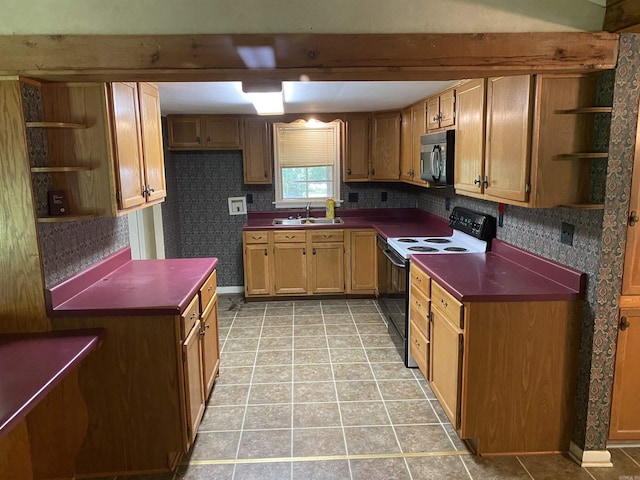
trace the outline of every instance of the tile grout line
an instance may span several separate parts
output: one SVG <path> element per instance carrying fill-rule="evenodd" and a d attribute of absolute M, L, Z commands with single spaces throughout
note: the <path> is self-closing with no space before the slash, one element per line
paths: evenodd
<path fill-rule="evenodd" d="M 292 335 L 291 346 L 291 394 L 290 399 L 291 409 L 290 428 L 291 426 L 290 437 L 291 444 L 290 447 L 290 455 L 292 459 L 294 455 L 294 414 L 295 404 L 294 406 L 295 398 L 294 389 L 295 383 L 295 341 L 296 317 L 295 300 L 293 303 L 291 335 Z M 290 464 L 290 480 L 294 480 L 293 471 L 293 464 Z"/>
<path fill-rule="evenodd" d="M 640 467 L 640 463 L 634 458 L 626 451 L 624 447 L 618 449 L 625 455 L 635 464 Z"/>
<path fill-rule="evenodd" d="M 339 397 L 335 375 L 334 363 L 331 355 L 331 351 L 326 332 L 326 326 L 322 301 L 320 305 L 325 333 L 325 340 L 329 355 L 329 359 L 332 376 L 332 381 L 337 405 L 343 439 L 343 443 L 346 455 L 348 455 L 349 451 L 341 408 L 340 406 L 341 402 Z M 349 480 L 353 480 L 353 474 L 351 462 L 347 457 L 347 464 L 349 472 Z M 352 322 L 354 320 L 347 302 L 347 309 L 348 307 Z"/>
<path fill-rule="evenodd" d="M 519 456 L 515 456 L 517 460 L 532 480 L 535 480 L 532 474 L 531 473 L 524 464 Z"/>
<path fill-rule="evenodd" d="M 257 361 L 257 357 L 260 343 L 262 336 L 262 330 L 264 326 L 265 319 L 268 306 L 266 303 L 262 315 L 262 321 L 260 329 L 260 333 L 258 343 L 254 354 L 254 358 L 251 378 L 245 401 L 245 406 L 241 429 L 237 447 L 236 452 L 235 458 L 238 459 L 238 457 L 242 440 L 243 439 L 244 427 L 246 420 L 249 403 L 249 398 L 251 394 L 253 387 L 253 376 L 255 372 Z M 232 479 L 235 479 L 237 468 L 237 464 L 234 464 Z M 235 317 L 234 320 L 235 323 Z"/>

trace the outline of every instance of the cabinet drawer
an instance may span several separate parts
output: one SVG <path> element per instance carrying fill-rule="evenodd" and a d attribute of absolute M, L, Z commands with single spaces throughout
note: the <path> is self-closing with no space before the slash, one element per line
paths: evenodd
<path fill-rule="evenodd" d="M 423 271 L 415 265 L 411 265 L 411 283 L 417 287 L 428 299 L 431 295 L 431 280 L 429 276 Z"/>
<path fill-rule="evenodd" d="M 252 231 L 250 232 L 244 232 L 244 240 L 246 244 L 257 244 L 268 243 L 268 231 Z"/>
<path fill-rule="evenodd" d="M 189 333 L 193 327 L 199 319 L 200 312 L 199 305 L 199 297 L 197 294 L 192 300 L 181 316 L 182 340 L 186 339 Z"/>
<path fill-rule="evenodd" d="M 282 231 L 278 232 L 274 232 L 274 242 L 279 243 L 298 243 L 306 241 L 306 232 L 302 231 Z"/>
<path fill-rule="evenodd" d="M 410 323 L 410 353 L 424 377 L 428 380 L 428 369 L 429 347 L 429 342 L 412 320 Z"/>
<path fill-rule="evenodd" d="M 433 281 L 431 291 L 431 308 L 437 308 L 456 328 L 464 329 L 463 306 L 462 304 L 435 282 Z"/>
<path fill-rule="evenodd" d="M 410 290 L 409 306 L 410 310 L 410 319 L 416 323 L 416 325 L 427 338 L 429 338 L 428 327 L 429 306 L 430 301 L 419 288 L 412 282 Z"/>
<path fill-rule="evenodd" d="M 217 283 L 217 270 L 213 270 L 213 271 L 200 289 L 200 311 L 204 312 L 209 303 L 213 297 L 216 291 Z"/>
<path fill-rule="evenodd" d="M 343 242 L 344 234 L 343 230 L 317 230 L 308 232 L 311 237 L 311 242 Z"/>

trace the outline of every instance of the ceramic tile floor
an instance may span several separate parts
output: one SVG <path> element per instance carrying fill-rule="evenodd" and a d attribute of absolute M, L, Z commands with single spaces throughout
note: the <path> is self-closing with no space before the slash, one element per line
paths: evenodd
<path fill-rule="evenodd" d="M 615 468 L 583 469 L 563 455 L 481 458 L 471 455 L 457 436 L 429 387 L 417 369 L 406 369 L 388 337 L 385 324 L 374 300 L 293 301 L 246 303 L 239 296 L 221 296 L 219 306 L 221 370 L 203 418 L 195 444 L 174 474 L 127 477 L 142 480 L 248 480 L 324 480 L 531 479 L 640 480 L 640 448 L 612 449 Z"/>

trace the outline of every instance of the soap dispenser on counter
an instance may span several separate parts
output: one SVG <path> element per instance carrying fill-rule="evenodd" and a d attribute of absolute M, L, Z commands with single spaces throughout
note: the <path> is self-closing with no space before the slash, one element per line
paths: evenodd
<path fill-rule="evenodd" d="M 325 203 L 326 207 L 326 218 L 329 219 L 334 219 L 335 215 L 335 202 L 332 198 L 328 198 Z"/>

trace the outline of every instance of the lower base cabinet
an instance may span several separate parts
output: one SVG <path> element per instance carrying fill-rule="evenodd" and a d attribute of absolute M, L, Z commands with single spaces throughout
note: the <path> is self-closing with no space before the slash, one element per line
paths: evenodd
<path fill-rule="evenodd" d="M 76 475 L 81 476 L 109 476 L 167 471 L 174 469 L 180 458 L 192 446 L 205 406 L 205 400 L 215 379 L 219 363 L 217 327 L 217 296 L 214 289 L 205 291 L 215 280 L 215 270 L 193 299 L 182 315 L 138 315 L 51 318 L 53 329 L 105 328 L 107 332 L 102 345 L 85 360 L 79 370 L 79 387 L 87 406 L 89 426 L 85 440 L 76 459 Z M 200 308 L 200 301 L 204 296 L 206 308 L 203 313 Z"/>
<path fill-rule="evenodd" d="M 245 297 L 251 298 L 287 296 L 332 295 L 348 294 L 373 296 L 376 292 L 377 284 L 377 273 L 376 232 L 372 229 L 343 230 L 339 229 L 308 229 L 304 230 L 248 231 L 243 232 L 243 248 Z"/>

